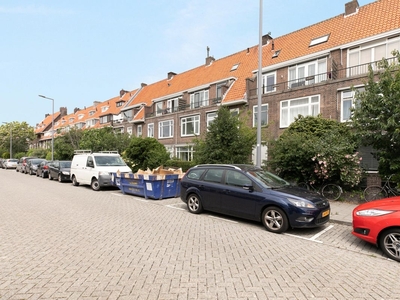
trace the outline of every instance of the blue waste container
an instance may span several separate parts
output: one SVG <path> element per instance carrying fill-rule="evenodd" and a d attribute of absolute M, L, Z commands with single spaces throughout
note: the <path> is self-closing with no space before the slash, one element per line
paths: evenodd
<path fill-rule="evenodd" d="M 179 196 L 180 192 L 180 186 L 178 180 L 179 174 L 163 175 L 142 175 L 138 174 L 139 178 L 143 179 L 145 187 L 145 197 L 155 199 L 163 199 L 168 198 L 175 197 Z"/>

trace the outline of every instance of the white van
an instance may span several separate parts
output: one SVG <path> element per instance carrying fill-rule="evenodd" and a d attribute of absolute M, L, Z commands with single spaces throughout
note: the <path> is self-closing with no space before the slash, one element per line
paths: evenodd
<path fill-rule="evenodd" d="M 102 187 L 112 185 L 111 180 L 111 173 L 124 172 L 133 172 L 126 164 L 118 153 L 117 151 L 104 151 L 96 153 L 93 153 L 89 150 L 75 150 L 73 159 L 72 160 L 70 173 L 72 184 L 77 187 L 79 184 L 86 185 L 90 185 L 94 191 L 98 191 Z"/>

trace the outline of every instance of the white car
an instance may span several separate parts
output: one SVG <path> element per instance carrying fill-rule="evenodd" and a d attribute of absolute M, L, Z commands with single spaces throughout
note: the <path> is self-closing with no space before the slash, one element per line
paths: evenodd
<path fill-rule="evenodd" d="M 17 168 L 18 160 L 16 159 L 7 159 L 3 162 L 4 168 L 5 169 L 15 169 Z"/>

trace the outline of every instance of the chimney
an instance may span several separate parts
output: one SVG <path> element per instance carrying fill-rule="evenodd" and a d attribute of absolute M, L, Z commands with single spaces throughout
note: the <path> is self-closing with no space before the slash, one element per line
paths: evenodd
<path fill-rule="evenodd" d="M 94 101 L 93 103 L 93 107 L 94 105 L 95 107 L 102 102 L 98 101 Z"/>
<path fill-rule="evenodd" d="M 351 15 L 352 14 L 357 13 L 357 12 L 359 8 L 359 4 L 357 0 L 352 0 L 352 1 L 345 4 L 345 16 Z"/>
<path fill-rule="evenodd" d="M 176 75 L 178 75 L 176 73 L 172 72 L 168 72 L 167 76 L 169 81 L 171 79 Z"/>
<path fill-rule="evenodd" d="M 68 115 L 67 114 L 67 107 L 60 107 L 60 111 L 61 117 Z"/>
<path fill-rule="evenodd" d="M 120 92 L 120 97 L 121 97 L 126 93 L 127 93 L 129 92 L 123 89 L 121 89 Z"/>
<path fill-rule="evenodd" d="M 269 33 L 263 36 L 262 37 L 262 44 L 263 46 L 268 44 L 270 40 L 272 40 L 271 34 Z"/>
<path fill-rule="evenodd" d="M 141 83 L 141 87 L 143 88 L 148 85 L 145 83 Z"/>
<path fill-rule="evenodd" d="M 74 108 L 74 114 L 80 110 L 79 108 Z"/>
<path fill-rule="evenodd" d="M 207 51 L 206 64 L 205 62 L 206 66 L 210 65 L 213 61 L 215 61 L 214 57 L 210 56 L 209 53 L 210 49 L 207 45 Z"/>
<path fill-rule="evenodd" d="M 46 118 L 51 114 L 45 114 L 45 118 Z"/>

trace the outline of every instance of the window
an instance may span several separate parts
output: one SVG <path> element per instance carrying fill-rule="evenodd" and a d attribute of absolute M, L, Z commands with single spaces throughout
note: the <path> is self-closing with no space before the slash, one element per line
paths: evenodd
<path fill-rule="evenodd" d="M 349 67 L 348 72 L 348 76 L 353 76 L 368 73 L 368 67 L 370 63 L 382 60 L 382 58 L 389 58 L 393 57 L 392 52 L 394 50 L 400 50 L 400 36 L 382 40 L 376 42 L 363 45 L 355 48 L 349 49 L 348 54 L 348 65 Z M 372 64 L 373 69 L 377 69 L 377 64 Z"/>
<path fill-rule="evenodd" d="M 121 107 L 124 103 L 124 101 L 120 101 L 116 103 L 116 107 Z"/>
<path fill-rule="evenodd" d="M 239 64 L 234 64 L 236 65 L 233 65 L 230 71 L 233 71 L 238 69 Z"/>
<path fill-rule="evenodd" d="M 141 137 L 142 135 L 142 125 L 137 125 L 136 131 L 137 137 Z"/>
<path fill-rule="evenodd" d="M 225 183 L 228 185 L 240 187 L 252 185 L 252 181 L 247 177 L 243 174 L 239 172 L 232 170 L 227 170 L 226 172 L 226 176 Z"/>
<path fill-rule="evenodd" d="M 289 100 L 281 101 L 280 106 L 280 127 L 283 128 L 288 127 L 299 115 L 306 116 L 316 116 L 319 114 L 320 104 L 320 95 L 312 96 L 301 98 Z"/>
<path fill-rule="evenodd" d="M 262 77 L 263 93 L 273 92 L 277 89 L 275 87 L 276 81 L 275 83 L 276 74 L 275 72 L 273 73 L 264 74 Z"/>
<path fill-rule="evenodd" d="M 158 135 L 159 138 L 166 138 L 173 137 L 173 120 L 169 120 L 167 121 L 163 121 L 159 122 L 159 126 Z"/>
<path fill-rule="evenodd" d="M 224 170 L 222 169 L 209 169 L 205 176 L 204 177 L 204 181 L 212 182 L 217 183 L 221 183 L 222 181 L 222 177 Z"/>
<path fill-rule="evenodd" d="M 268 121 L 268 104 L 263 104 L 261 107 L 261 125 L 263 126 L 267 125 Z M 253 127 L 256 127 L 257 125 L 258 120 L 257 117 L 258 110 L 258 106 L 253 106 Z"/>
<path fill-rule="evenodd" d="M 223 87 L 227 86 L 226 85 L 226 82 L 218 84 L 216 86 L 216 96 L 217 100 L 221 100 L 223 96 Z"/>
<path fill-rule="evenodd" d="M 161 102 L 157 102 L 156 105 L 156 116 L 162 115 L 163 109 L 163 103 Z"/>
<path fill-rule="evenodd" d="M 209 105 L 209 92 L 208 90 L 204 90 L 191 94 L 190 97 L 190 107 L 191 109 Z"/>
<path fill-rule="evenodd" d="M 342 122 L 349 121 L 351 117 L 351 110 L 355 105 L 357 100 L 355 98 L 356 91 L 353 91 L 349 89 L 341 92 L 341 120 Z M 359 88 L 358 91 L 361 92 L 365 90 L 364 88 Z"/>
<path fill-rule="evenodd" d="M 194 151 L 193 150 L 193 146 L 177 146 L 176 149 L 176 157 L 181 160 L 184 161 L 192 161 L 193 159 L 193 155 Z"/>
<path fill-rule="evenodd" d="M 95 114 L 95 111 L 90 111 L 89 114 L 89 116 L 91 116 Z"/>
<path fill-rule="evenodd" d="M 132 134 L 132 127 L 128 127 L 127 129 L 127 133 L 129 134 L 130 137 Z"/>
<path fill-rule="evenodd" d="M 167 112 L 169 113 L 173 112 L 177 112 L 178 111 L 179 103 L 179 98 L 177 98 L 173 99 L 167 100 Z"/>
<path fill-rule="evenodd" d="M 309 47 L 311 47 L 328 41 L 330 34 L 327 34 L 327 35 L 313 39 L 311 41 L 309 45 Z"/>
<path fill-rule="evenodd" d="M 150 123 L 149 125 L 148 123 L 147 130 L 147 137 L 149 137 L 153 138 L 154 136 L 154 123 Z"/>
<path fill-rule="evenodd" d="M 239 114 L 239 108 L 232 108 L 234 109 L 230 109 L 230 112 L 232 116 L 237 116 L 238 118 Z"/>
<path fill-rule="evenodd" d="M 217 116 L 217 112 L 210 112 L 212 113 L 207 113 L 206 117 L 207 129 L 209 126 L 214 120 Z"/>
<path fill-rule="evenodd" d="M 200 133 L 200 118 L 198 114 L 197 116 L 193 116 L 181 118 L 181 136 L 188 136 L 199 135 Z"/>
<path fill-rule="evenodd" d="M 323 58 L 303 64 L 290 67 L 288 70 L 289 72 L 288 77 L 289 75 L 289 88 L 291 88 L 318 83 L 327 79 L 327 59 Z"/>
<path fill-rule="evenodd" d="M 108 122 L 108 120 L 107 116 L 103 116 L 101 117 L 100 118 L 100 124 L 103 124 Z"/>
<path fill-rule="evenodd" d="M 104 112 L 108 110 L 109 106 L 103 106 L 102 105 L 101 112 Z"/>

